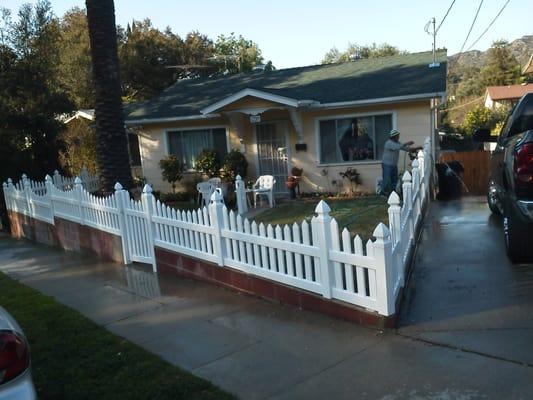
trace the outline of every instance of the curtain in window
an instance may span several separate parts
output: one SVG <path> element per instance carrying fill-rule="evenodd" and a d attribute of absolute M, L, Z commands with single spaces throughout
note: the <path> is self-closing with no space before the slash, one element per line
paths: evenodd
<path fill-rule="evenodd" d="M 181 154 L 185 164 L 190 169 L 194 167 L 197 157 L 201 151 L 213 149 L 213 143 L 211 130 L 192 130 L 188 131 L 183 131 L 181 141 Z"/>
<path fill-rule="evenodd" d="M 215 129 L 203 129 L 168 132 L 169 153 L 177 156 L 185 166 L 186 169 L 193 169 L 198 155 L 204 150 L 215 150 L 221 161 L 227 153 L 227 148 L 226 133 L 224 128 L 219 128 Z"/>

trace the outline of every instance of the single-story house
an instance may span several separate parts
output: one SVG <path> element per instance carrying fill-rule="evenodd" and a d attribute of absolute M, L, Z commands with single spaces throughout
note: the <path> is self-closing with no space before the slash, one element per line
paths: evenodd
<path fill-rule="evenodd" d="M 138 133 L 143 175 L 157 190 L 170 190 L 170 185 L 163 181 L 158 162 L 168 154 L 176 154 L 191 171 L 196 157 L 203 148 L 215 149 L 222 156 L 235 147 L 243 152 L 249 162 L 248 180 L 261 175 L 274 175 L 277 181 L 276 188 L 277 193 L 286 191 L 284 183 L 293 167 L 303 168 L 302 191 L 337 191 L 343 183 L 340 173 L 352 166 L 361 174 L 363 190 L 373 191 L 381 172 L 383 146 L 392 128 L 402 132 L 401 141 L 413 141 L 421 146 L 428 135 L 435 143 L 438 104 L 444 99 L 446 87 L 446 52 L 437 52 L 438 66 L 429 66 L 432 61 L 432 52 L 423 52 L 372 59 L 364 59 L 343 63 L 310 66 L 270 71 L 259 71 L 215 78 L 203 78 L 178 81 L 159 95 L 134 109 L 126 118 L 126 124 Z M 401 156 L 400 170 L 405 164 Z"/>
<path fill-rule="evenodd" d="M 533 92 L 533 84 L 521 84 L 517 85 L 497 86 L 488 86 L 485 93 L 485 99 L 484 103 L 486 108 L 496 109 L 505 105 L 512 106 L 525 94 L 528 93 Z"/>

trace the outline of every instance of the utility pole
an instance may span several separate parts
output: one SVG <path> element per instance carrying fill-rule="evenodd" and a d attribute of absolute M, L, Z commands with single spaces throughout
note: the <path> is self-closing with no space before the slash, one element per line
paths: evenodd
<path fill-rule="evenodd" d="M 433 52 L 433 60 L 431 64 L 429 64 L 429 67 L 432 68 L 440 66 L 440 65 L 441 64 L 436 62 L 436 31 L 435 24 L 436 22 L 434 16 L 426 25 L 424 29 L 426 33 L 432 36 L 433 36 L 433 44 L 432 48 Z M 431 33 L 429 29 L 430 25 L 432 25 L 432 31 Z"/>

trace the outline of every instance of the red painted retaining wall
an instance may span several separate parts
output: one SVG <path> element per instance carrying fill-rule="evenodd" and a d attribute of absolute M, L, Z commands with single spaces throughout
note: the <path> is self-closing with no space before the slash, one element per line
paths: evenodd
<path fill-rule="evenodd" d="M 48 245 L 59 246 L 65 250 L 81 252 L 86 251 L 90 252 L 103 259 L 123 263 L 122 241 L 120 237 L 85 225 L 80 224 L 56 217 L 54 220 L 55 226 L 16 212 L 9 211 L 9 215 L 11 224 L 11 233 L 13 237 L 20 238 L 24 238 Z"/>
<path fill-rule="evenodd" d="M 249 294 L 291 305 L 304 309 L 318 312 L 353 322 L 379 328 L 391 328 L 395 326 L 396 320 L 396 315 L 385 317 L 363 308 L 351 305 L 334 300 L 324 298 L 315 294 L 263 278 L 247 274 L 229 267 L 223 267 L 164 249 L 156 247 L 155 251 L 158 273 L 172 274 L 201 280 L 227 287 Z"/>

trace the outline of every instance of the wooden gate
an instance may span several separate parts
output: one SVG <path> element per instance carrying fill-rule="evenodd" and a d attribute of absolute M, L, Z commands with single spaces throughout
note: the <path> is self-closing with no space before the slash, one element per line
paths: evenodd
<path fill-rule="evenodd" d="M 487 188 L 490 169 L 490 152 L 484 151 L 470 151 L 466 152 L 447 153 L 440 156 L 439 162 L 459 161 L 463 165 L 464 169 L 463 180 L 468 191 L 467 190 L 463 190 L 464 195 L 485 195 L 487 192 Z"/>

